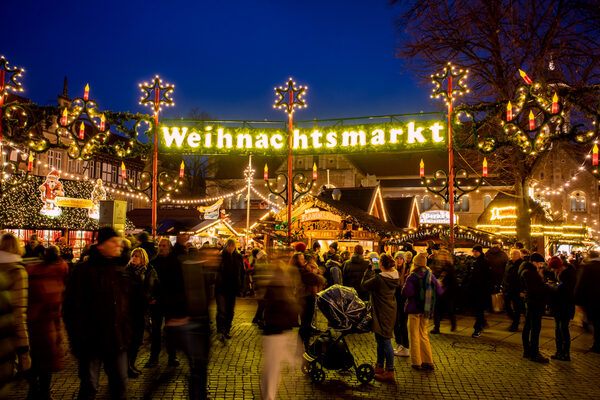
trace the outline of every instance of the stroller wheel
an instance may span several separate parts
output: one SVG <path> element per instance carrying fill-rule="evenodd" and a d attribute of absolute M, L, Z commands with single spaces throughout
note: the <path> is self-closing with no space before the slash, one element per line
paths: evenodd
<path fill-rule="evenodd" d="M 321 369 L 316 367 L 311 369 L 310 373 L 311 381 L 316 384 L 319 384 L 325 381 L 325 372 Z"/>
<path fill-rule="evenodd" d="M 305 362 L 302 365 L 301 370 L 304 374 L 309 375 L 312 369 L 313 369 L 313 365 L 311 363 Z"/>
<path fill-rule="evenodd" d="M 370 365 L 365 363 L 358 366 L 356 370 L 357 376 L 358 381 L 363 384 L 366 384 L 370 382 L 374 377 L 374 368 Z"/>

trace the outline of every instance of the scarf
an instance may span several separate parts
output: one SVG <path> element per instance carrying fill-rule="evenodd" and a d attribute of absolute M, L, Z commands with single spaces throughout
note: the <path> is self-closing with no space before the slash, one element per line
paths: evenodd
<path fill-rule="evenodd" d="M 430 270 L 426 270 L 426 274 L 423 278 L 424 306 L 424 317 L 429 319 L 432 318 L 435 302 L 433 287 L 432 280 L 432 274 Z"/>
<path fill-rule="evenodd" d="M 146 265 L 134 265 L 131 261 L 128 265 L 128 267 L 135 276 L 143 280 L 144 277 L 144 273 L 146 272 Z"/>

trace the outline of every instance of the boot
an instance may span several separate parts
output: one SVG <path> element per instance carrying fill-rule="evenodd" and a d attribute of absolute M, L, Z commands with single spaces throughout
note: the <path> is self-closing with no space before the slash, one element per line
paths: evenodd
<path fill-rule="evenodd" d="M 379 381 L 382 382 L 386 382 L 395 383 L 395 374 L 393 370 L 391 371 L 384 371 L 383 373 L 379 374 L 376 373 L 374 378 Z"/>
<path fill-rule="evenodd" d="M 384 373 L 385 371 L 382 365 L 376 363 L 374 368 L 375 374 L 375 375 Z"/>

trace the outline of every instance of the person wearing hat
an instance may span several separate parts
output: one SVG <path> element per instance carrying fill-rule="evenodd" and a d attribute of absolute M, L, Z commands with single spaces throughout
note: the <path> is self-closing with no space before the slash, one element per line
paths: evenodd
<path fill-rule="evenodd" d="M 565 361 L 570 361 L 570 342 L 569 321 L 574 318 L 575 310 L 575 301 L 574 292 L 576 280 L 576 276 L 575 267 L 568 263 L 563 262 L 559 257 L 553 255 L 548 262 L 548 266 L 555 275 L 556 287 L 551 296 L 551 310 L 555 320 L 555 331 L 556 353 L 550 358 Z"/>
<path fill-rule="evenodd" d="M 333 257 L 333 255 L 337 254 L 338 248 L 338 243 L 334 241 L 330 245 L 329 243 L 329 247 L 328 252 L 323 255 L 323 263 L 327 263 L 328 260 Z"/>
<path fill-rule="evenodd" d="M 406 261 L 408 252 L 399 251 L 394 254 L 394 258 L 399 276 L 399 284 L 395 293 L 395 298 L 397 306 L 397 314 L 394 329 L 394 335 L 397 347 L 394 351 L 395 356 L 407 357 L 410 355 L 409 350 L 409 340 L 407 324 L 408 320 L 408 314 L 405 312 L 404 307 L 406 299 L 402 294 L 402 289 L 409 272 Z"/>
<path fill-rule="evenodd" d="M 123 266 L 119 264 L 122 247 L 120 236 L 111 227 L 103 227 L 98 232 L 98 242 L 90 248 L 89 255 L 85 261 L 75 266 L 67 283 L 63 307 L 64 317 L 72 352 L 79 364 L 80 389 L 78 399 L 93 399 L 98 391 L 101 364 L 103 364 L 108 377 L 110 396 L 114 398 L 127 398 L 127 375 L 128 367 L 127 350 L 131 337 L 131 330 L 129 319 L 128 283 Z"/>
<path fill-rule="evenodd" d="M 359 297 L 364 301 L 369 301 L 369 292 L 362 289 L 361 282 L 365 272 L 370 266 L 369 262 L 365 260 L 363 255 L 364 251 L 363 247 L 360 245 L 356 245 L 350 259 L 344 263 L 342 271 L 342 281 L 345 286 L 352 287 L 356 290 Z"/>
<path fill-rule="evenodd" d="M 486 324 L 485 315 L 485 310 L 491 306 L 491 274 L 489 265 L 484 256 L 482 246 L 477 245 L 472 248 L 472 254 L 475 260 L 470 269 L 469 276 L 466 287 L 472 307 L 474 310 L 476 318 L 474 325 L 474 331 L 471 337 L 476 338 L 480 337 L 483 329 Z"/>
<path fill-rule="evenodd" d="M 402 291 L 402 295 L 407 298 L 405 306 L 405 311 L 408 315 L 408 326 L 410 341 L 410 353 L 412 368 L 418 370 L 434 370 L 433 359 L 427 330 L 429 321 L 433 316 L 436 298 L 442 294 L 443 290 L 439 283 L 431 271 L 427 267 L 427 253 L 420 253 L 413 260 L 413 271 L 408 277 Z"/>
<path fill-rule="evenodd" d="M 546 297 L 549 292 L 549 287 L 543 282 L 544 267 L 545 261 L 543 256 L 537 253 L 533 253 L 530 258 L 530 261 L 523 263 L 520 269 L 520 278 L 525 294 L 525 322 L 522 333 L 522 339 L 524 350 L 523 357 L 539 363 L 549 363 L 548 358 L 544 357 L 539 351 L 539 337 L 541 329 L 541 322 L 546 303 Z"/>

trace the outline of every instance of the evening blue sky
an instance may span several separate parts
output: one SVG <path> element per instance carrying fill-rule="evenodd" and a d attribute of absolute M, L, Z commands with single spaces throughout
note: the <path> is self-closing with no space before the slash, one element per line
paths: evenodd
<path fill-rule="evenodd" d="M 165 116 L 185 116 L 194 106 L 218 119 L 284 120 L 283 111 L 273 110 L 274 86 L 283 85 L 290 76 L 309 87 L 306 98 L 309 106 L 295 115 L 300 120 L 438 111 L 440 106 L 429 99 L 430 85 L 421 83 L 409 72 L 404 72 L 400 61 L 394 56 L 395 34 L 394 17 L 398 12 L 386 0 L 340 1 L 217 1 L 65 1 L 55 2 L 22 0 L 3 3 L 3 22 L 0 51 L 12 64 L 26 68 L 23 78 L 24 95 L 40 105 L 56 104 L 56 95 L 62 92 L 63 77 L 68 76 L 70 98 L 81 96 L 86 82 L 91 85 L 91 98 L 97 100 L 101 109 L 140 112 L 145 110 L 138 103 L 140 92 L 137 84 L 158 74 L 167 81 L 175 84 L 175 107 L 168 110 Z"/>

